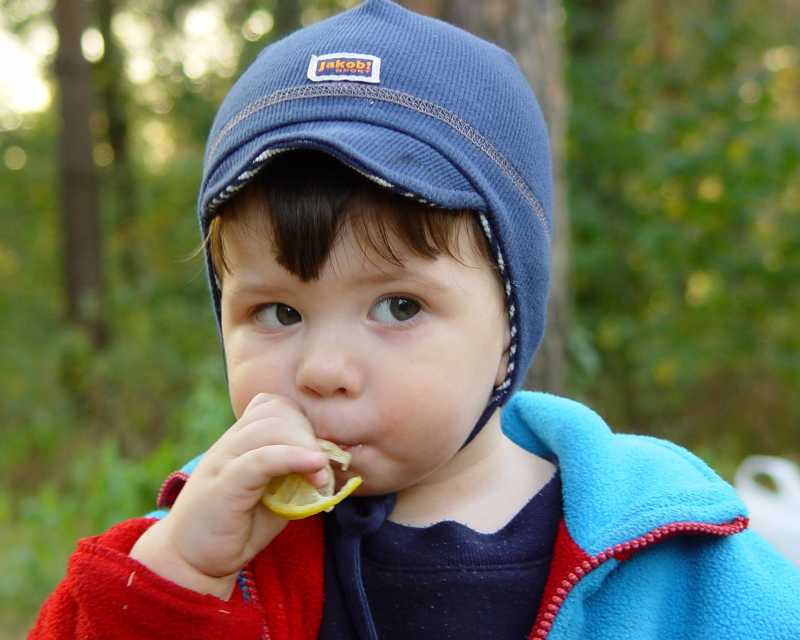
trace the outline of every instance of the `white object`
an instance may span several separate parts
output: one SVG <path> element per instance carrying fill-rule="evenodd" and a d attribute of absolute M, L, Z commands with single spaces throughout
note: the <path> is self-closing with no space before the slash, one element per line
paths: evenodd
<path fill-rule="evenodd" d="M 750 511 L 750 527 L 766 539 L 779 551 L 800 567 L 800 467 L 788 460 L 778 457 L 755 455 L 747 458 L 740 465 L 735 475 L 734 485 L 739 495 Z M 771 478 L 777 490 L 773 491 L 757 481 L 757 476 L 766 476 Z"/>

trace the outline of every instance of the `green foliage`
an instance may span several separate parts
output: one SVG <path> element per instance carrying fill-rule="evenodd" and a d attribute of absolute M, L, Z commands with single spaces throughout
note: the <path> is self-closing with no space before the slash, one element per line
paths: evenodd
<path fill-rule="evenodd" d="M 572 57 L 568 72 L 572 101 L 568 150 L 569 195 L 573 226 L 572 278 L 578 326 L 601 364 L 588 370 L 575 367 L 577 391 L 620 427 L 670 437 L 701 451 L 725 467 L 754 451 L 800 456 L 800 408 L 795 400 L 800 380 L 800 339 L 794 328 L 800 313 L 800 102 L 790 88 L 800 85 L 800 22 L 784 20 L 781 3 L 712 2 L 695 4 L 692 11 L 677 11 L 670 4 L 628 1 L 613 4 L 572 2 L 567 26 Z"/>
<path fill-rule="evenodd" d="M 17 180 L 0 182 L 2 245 L 10 274 L 0 279 L 4 339 L 1 343 L 3 445 L 0 449 L 0 575 L 0 632 L 27 624 L 47 594 L 64 573 L 67 558 L 78 538 L 100 532 L 116 521 L 152 510 L 158 486 L 167 474 L 204 449 L 233 422 L 226 396 L 222 360 L 200 259 L 185 261 L 199 241 L 192 207 L 199 163 L 188 169 L 179 167 L 161 176 L 138 175 L 147 213 L 138 220 L 136 231 L 144 266 L 137 289 L 123 286 L 113 268 L 106 310 L 114 339 L 106 352 L 94 353 L 84 335 L 62 324 L 53 181 L 40 179 L 37 167 L 48 166 L 47 156 L 36 157 L 35 138 L 42 128 L 31 131 L 31 145 L 26 144 L 31 172 L 20 173 Z M 114 235 L 107 252 L 114 256 Z M 40 204 L 29 205 L 31 194 Z"/>
<path fill-rule="evenodd" d="M 572 283 L 576 316 L 568 334 L 573 373 L 569 393 L 588 401 L 616 427 L 662 435 L 689 445 L 729 477 L 743 455 L 756 452 L 800 457 L 800 405 L 795 401 L 800 383 L 800 338 L 795 330 L 800 314 L 800 59 L 800 21 L 785 19 L 781 2 L 699 2 L 687 11 L 654 1 L 592 2 L 569 0 L 567 24 L 570 125 L 567 143 L 569 204 L 572 216 Z M 215 73 L 191 80 L 166 51 L 192 0 L 171 0 L 154 12 L 148 2 L 117 6 L 144 18 L 153 29 L 158 71 L 146 85 L 126 85 L 135 195 L 111 191 L 110 167 L 100 166 L 108 292 L 105 309 L 113 337 L 108 350 L 95 354 L 82 334 L 64 325 L 57 180 L 57 112 L 25 116 L 22 127 L 0 131 L 0 162 L 10 146 L 25 149 L 25 167 L 0 176 L 0 424 L 0 636 L 18 637 L 62 575 L 77 538 L 100 532 L 118 520 L 150 511 L 162 478 L 206 447 L 231 423 L 221 356 L 200 259 L 187 260 L 199 243 L 194 211 L 203 145 L 216 106 L 232 78 Z M 269 38 L 353 2 L 342 0 L 290 2 L 238 3 L 225 15 L 231 36 L 240 39 L 242 22 L 264 7 L 275 14 L 274 30 L 238 49 L 239 69 L 250 61 Z M 38 18 L 25 2 L 5 3 L 18 29 Z M 122 264 L 124 250 L 133 250 L 139 272 L 129 281 Z M 101 113 L 93 125 L 99 142 L 104 142 L 108 126 Z M 119 224 L 130 203 L 135 203 L 130 226 Z"/>
<path fill-rule="evenodd" d="M 4 567 L 0 582 L 0 635 L 4 626 L 11 629 L 26 625 L 45 597 L 64 573 L 67 559 L 78 539 L 103 531 L 123 519 L 147 513 L 153 509 L 157 489 L 167 474 L 204 450 L 231 422 L 218 362 L 213 358 L 196 364 L 193 370 L 194 390 L 181 401 L 179 394 L 171 393 L 174 403 L 168 413 L 166 433 L 150 450 L 134 455 L 124 453 L 125 434 L 97 434 L 92 438 L 87 433 L 57 434 L 54 441 L 29 440 L 20 460 L 38 460 L 39 464 L 22 465 L 36 477 L 16 480 L 16 486 L 25 488 L 18 496 L 0 491 L 0 566 Z M 64 450 L 68 452 L 70 461 L 53 473 L 47 470 L 62 457 Z M 122 397 L 119 403 L 130 403 L 130 398 Z M 126 424 L 137 425 L 136 418 Z M 19 447 L 11 455 L 19 455 Z"/>

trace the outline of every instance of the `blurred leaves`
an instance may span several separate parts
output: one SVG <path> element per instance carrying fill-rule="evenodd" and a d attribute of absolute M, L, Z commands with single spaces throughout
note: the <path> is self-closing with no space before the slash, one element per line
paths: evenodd
<path fill-rule="evenodd" d="M 679 11 L 667 3 L 621 2 L 612 4 L 569 2 L 572 59 L 569 69 L 572 103 L 568 174 L 574 239 L 573 280 L 578 320 L 591 339 L 600 360 L 599 375 L 585 374 L 576 360 L 575 390 L 621 428 L 655 433 L 704 451 L 712 461 L 723 467 L 753 451 L 800 456 L 800 408 L 795 400 L 800 383 L 800 339 L 792 328 L 800 316 L 800 208 L 797 197 L 800 174 L 800 68 L 798 62 L 800 19 L 788 20 L 789 3 L 696 2 L 692 11 Z"/>
<path fill-rule="evenodd" d="M 800 21 L 796 4 L 775 0 L 741 2 L 705 0 L 685 9 L 652 0 L 566 1 L 570 100 L 567 174 L 572 221 L 572 286 L 576 318 L 568 331 L 572 394 L 594 406 L 617 429 L 651 432 L 690 446 L 728 476 L 746 453 L 770 453 L 800 458 L 800 219 Z M 217 105 L 235 76 L 271 38 L 349 5 L 350 0 L 201 3 L 188 0 L 117 2 L 113 25 L 121 50 L 137 217 L 117 227 L 128 194 L 112 192 L 107 116 L 97 106 L 93 129 L 103 208 L 109 289 L 106 313 L 115 341 L 98 356 L 81 334 L 64 326 L 56 181 L 56 114 L 0 114 L 0 422 L 0 633 L 27 623 L 64 572 L 66 560 L 78 537 L 95 534 L 118 520 L 150 511 L 164 475 L 206 448 L 231 423 L 222 360 L 201 261 L 188 259 L 199 243 L 194 211 L 205 138 Z M 201 38 L 208 10 L 223 18 L 216 37 L 228 41 L 223 66 L 187 67 L 186 30 Z M 4 26 L 22 35 L 47 26 L 48 2 L 3 1 Z M 126 279 L 122 257 L 126 250 L 136 251 L 137 279 Z M 80 403 L 66 391 L 65 374 L 92 402 Z"/>

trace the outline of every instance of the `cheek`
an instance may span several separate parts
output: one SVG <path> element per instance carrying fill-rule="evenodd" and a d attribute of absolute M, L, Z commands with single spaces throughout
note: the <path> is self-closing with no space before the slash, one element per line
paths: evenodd
<path fill-rule="evenodd" d="M 254 388 L 250 388 L 250 385 L 241 383 L 234 378 L 229 377 L 228 388 L 231 405 L 234 415 L 237 420 L 243 415 L 245 409 L 251 400 L 259 392 Z"/>
<path fill-rule="evenodd" d="M 398 383 L 395 390 L 383 396 L 380 411 L 380 423 L 388 428 L 381 436 L 381 446 L 394 457 L 407 461 L 420 461 L 431 457 L 448 456 L 460 447 L 473 424 L 474 402 L 464 402 L 462 390 L 457 386 L 452 386 L 446 376 L 438 376 L 428 379 L 417 378 L 414 383 Z"/>
<path fill-rule="evenodd" d="M 232 409 L 236 418 L 239 419 L 252 398 L 259 392 L 257 388 L 261 385 L 251 376 L 244 375 L 242 368 L 229 365 L 228 366 L 228 390 Z"/>
<path fill-rule="evenodd" d="M 457 331 L 453 331 L 444 337 L 425 357 L 425 361 L 419 369 L 426 378 L 425 383 L 420 385 L 425 393 L 439 393 L 447 396 L 443 401 L 452 400 L 451 396 L 456 396 L 456 401 L 460 404 L 473 404 L 477 401 L 482 404 L 485 397 L 491 394 L 497 372 L 502 356 L 502 340 L 495 328 L 487 323 L 483 324 L 476 320 Z"/>
<path fill-rule="evenodd" d="M 240 418 L 248 404 L 259 393 L 269 393 L 281 395 L 289 395 L 290 390 L 286 382 L 288 376 L 279 374 L 286 368 L 280 365 L 280 359 L 275 350 L 268 350 L 258 349 L 253 345 L 238 344 L 234 342 L 230 345 L 226 345 L 226 360 L 229 396 L 233 412 L 236 418 Z"/>

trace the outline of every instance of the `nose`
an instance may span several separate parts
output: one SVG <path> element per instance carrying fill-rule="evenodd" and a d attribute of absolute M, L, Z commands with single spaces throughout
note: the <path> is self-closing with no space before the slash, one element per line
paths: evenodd
<path fill-rule="evenodd" d="M 361 392 L 363 384 L 363 372 L 357 362 L 357 356 L 339 331 L 329 331 L 324 334 L 320 332 L 313 335 L 308 335 L 304 341 L 302 356 L 296 372 L 296 385 L 303 394 L 319 397 L 357 397 Z"/>

